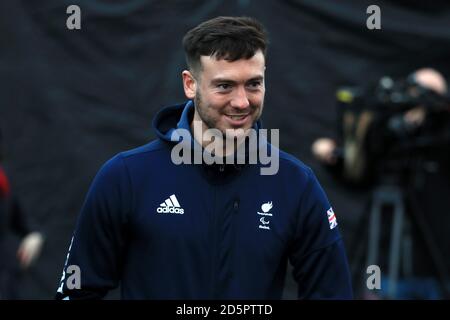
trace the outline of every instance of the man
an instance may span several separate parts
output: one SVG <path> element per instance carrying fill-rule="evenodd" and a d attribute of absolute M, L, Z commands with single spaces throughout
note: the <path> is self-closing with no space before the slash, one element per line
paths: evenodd
<path fill-rule="evenodd" d="M 24 212 L 17 196 L 13 191 L 11 185 L 10 180 L 3 166 L 3 158 L 2 135 L 0 130 L 0 299 L 18 299 L 18 282 L 25 271 L 36 261 L 39 256 L 45 241 L 43 233 L 37 230 Z M 12 234 L 21 238 L 20 244 L 15 254 L 17 261 L 14 258 L 9 249 L 12 244 L 10 240 Z"/>
<path fill-rule="evenodd" d="M 396 127 L 400 128 L 412 137 L 416 131 L 420 133 L 419 130 L 427 124 L 426 121 L 427 118 L 437 117 L 444 120 L 443 126 L 447 127 L 447 119 L 450 109 L 444 110 L 440 112 L 436 112 L 436 110 L 428 110 L 425 106 L 419 105 L 409 109 L 395 119 Z M 334 139 L 326 137 L 321 137 L 314 141 L 311 147 L 311 151 L 315 158 L 328 168 L 340 175 L 343 175 L 344 151 L 342 147 L 338 145 Z M 445 77 L 441 73 L 434 69 L 430 68 L 420 68 L 408 76 L 418 85 L 440 96 L 442 100 L 445 96 L 448 100 L 447 85 Z M 413 96 L 415 92 L 411 92 L 410 95 Z M 432 101 L 436 104 L 436 98 Z M 432 124 L 436 127 L 436 122 Z"/>
<path fill-rule="evenodd" d="M 325 137 L 317 139 L 312 146 L 312 153 L 323 165 L 341 181 L 360 190 L 366 190 L 371 192 L 365 211 L 358 222 L 356 230 L 360 230 L 350 254 L 355 257 L 352 262 L 355 268 L 366 268 L 363 255 L 358 254 L 366 244 L 360 240 L 371 234 L 378 234 L 373 224 L 367 223 L 376 217 L 377 204 L 383 203 L 380 219 L 383 221 L 385 215 L 405 210 L 406 216 L 400 220 L 402 224 L 401 230 L 402 256 L 400 265 L 405 265 L 408 272 L 400 272 L 397 284 L 397 292 L 391 291 L 391 283 L 386 278 L 375 296 L 364 288 L 361 293 L 366 297 L 384 297 L 404 299 L 432 299 L 447 298 L 449 294 L 449 265 L 445 255 L 450 249 L 447 227 L 450 221 L 447 215 L 441 215 L 449 205 L 450 183 L 449 157 L 450 135 L 450 98 L 446 79 L 442 73 L 432 68 L 420 68 L 394 84 L 396 94 L 402 93 L 398 103 L 390 102 L 387 109 L 380 100 L 376 109 L 359 101 L 370 101 L 375 98 L 356 99 L 352 110 L 357 110 L 355 106 L 362 108 L 354 125 L 361 142 L 358 152 L 354 147 L 356 138 L 352 135 L 350 144 L 347 137 L 343 137 L 345 147 L 341 147 L 335 140 Z M 395 269 L 389 270 L 391 260 L 386 252 L 391 249 L 382 246 L 379 261 L 374 262 L 387 274 L 395 273 Z M 386 186 L 401 193 L 403 210 L 398 211 L 399 206 L 387 199 L 383 192 Z M 369 166 L 364 165 L 359 175 L 353 175 L 347 168 L 354 169 L 360 154 L 371 161 Z M 392 227 L 388 224 L 383 224 L 383 230 L 379 231 L 382 238 L 388 235 L 397 225 L 392 221 Z M 381 142 L 375 156 L 369 151 L 372 146 L 370 142 L 376 139 Z M 371 112 L 371 121 L 366 126 L 361 115 Z M 366 96 L 384 96 L 374 90 L 367 90 Z"/>
<path fill-rule="evenodd" d="M 153 122 L 158 139 L 142 147 L 119 154 L 107 162 L 98 173 L 89 191 L 74 234 L 56 298 L 100 298 L 120 283 L 123 299 L 281 299 L 288 260 L 294 265 L 293 275 L 298 284 L 298 297 L 305 299 L 346 299 L 352 297 L 350 278 L 344 247 L 333 211 L 323 191 L 311 170 L 292 156 L 278 150 L 258 134 L 256 147 L 249 134 L 259 131 L 265 91 L 264 79 L 267 39 L 262 25 L 252 18 L 219 17 L 203 23 L 188 32 L 183 40 L 189 69 L 182 72 L 184 90 L 189 101 L 185 104 L 168 107 L 158 113 Z M 271 156 L 279 157 L 279 169 L 263 175 L 261 160 L 251 165 L 251 156 L 255 151 L 261 159 L 261 150 L 268 147 Z M 214 157 L 213 161 L 189 162 L 199 154 Z M 75 276 L 78 269 L 81 277 L 78 283 Z M 231 150 L 225 146 L 233 141 Z M 188 161 L 180 162 L 178 156 Z"/>

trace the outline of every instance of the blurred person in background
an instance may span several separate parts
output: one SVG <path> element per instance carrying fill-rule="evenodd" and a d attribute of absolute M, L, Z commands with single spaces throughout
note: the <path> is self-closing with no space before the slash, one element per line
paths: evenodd
<path fill-rule="evenodd" d="M 399 185 L 403 191 L 406 208 L 413 222 L 412 234 L 414 247 L 412 261 L 413 271 L 410 278 L 405 277 L 400 283 L 397 298 L 433 299 L 447 297 L 450 283 L 448 277 L 450 266 L 444 254 L 450 250 L 450 239 L 446 229 L 450 221 L 446 209 L 449 205 L 450 191 L 450 103 L 446 78 L 438 71 L 431 68 L 420 68 L 406 78 L 409 83 L 404 94 L 424 103 L 413 104 L 403 111 L 400 107 L 397 114 L 395 107 L 389 106 L 385 110 L 396 111 L 387 117 L 383 115 L 377 118 L 375 111 L 366 124 L 363 115 L 352 119 L 360 126 L 355 131 L 364 129 L 366 133 L 362 135 L 361 144 L 355 149 L 355 142 L 350 148 L 347 137 L 342 137 L 342 142 L 326 137 L 318 138 L 311 146 L 312 155 L 337 178 L 351 187 L 375 189 L 387 182 Z M 358 229 L 363 235 L 366 226 L 371 227 L 367 218 L 372 209 L 368 207 L 361 218 Z M 396 166 L 387 165 L 393 162 L 392 151 L 396 152 Z M 374 149 L 373 144 L 378 146 L 378 152 L 371 153 L 366 150 Z M 359 247 L 363 242 L 358 239 L 353 247 Z M 354 260 L 355 251 L 350 249 L 350 254 Z M 406 144 L 410 145 L 409 149 L 402 149 Z M 384 232 L 389 232 L 384 224 Z M 369 91 L 375 97 L 375 91 Z M 344 127 L 345 120 L 340 119 Z M 366 108 L 359 115 L 370 109 Z M 378 111 L 383 109 L 377 105 Z M 358 161 L 365 158 L 365 162 Z M 360 165 L 360 170 L 355 169 Z"/>
<path fill-rule="evenodd" d="M 333 171 L 343 173 L 341 171 L 345 155 L 341 145 L 339 145 L 335 139 L 327 137 L 321 137 L 314 141 L 311 148 L 311 151 L 315 158 Z M 443 75 L 436 70 L 429 68 L 423 68 L 414 72 L 412 76 L 416 82 L 424 87 L 434 91 L 441 95 L 447 95 L 447 83 Z M 410 131 L 418 128 L 425 122 L 427 115 L 427 109 L 423 106 L 417 106 L 408 110 L 404 114 L 403 119 Z"/>
<path fill-rule="evenodd" d="M 17 289 L 21 275 L 34 263 L 39 256 L 44 242 L 44 237 L 42 233 L 33 229 L 19 201 L 17 196 L 12 189 L 10 181 L 3 165 L 3 151 L 0 131 L 0 299 L 18 299 L 18 293 Z M 8 238 L 11 234 L 21 239 L 19 246 L 15 251 L 15 259 L 9 255 Z"/>

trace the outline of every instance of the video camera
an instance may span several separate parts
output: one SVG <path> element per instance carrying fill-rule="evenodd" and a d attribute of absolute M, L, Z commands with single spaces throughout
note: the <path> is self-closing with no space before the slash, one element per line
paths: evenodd
<path fill-rule="evenodd" d="M 396 80 L 388 76 L 381 77 L 379 80 L 364 87 L 347 87 L 341 88 L 337 91 L 339 130 L 343 143 L 344 174 L 349 181 L 360 182 L 370 179 L 371 175 L 385 171 L 396 162 L 396 168 L 390 168 L 394 171 L 404 164 L 406 158 L 425 152 L 443 145 L 449 145 L 450 139 L 450 98 L 440 94 L 421 85 L 416 81 L 415 76 L 410 76 Z M 422 123 L 418 125 L 407 121 L 405 114 L 414 108 L 420 108 L 426 116 Z"/>

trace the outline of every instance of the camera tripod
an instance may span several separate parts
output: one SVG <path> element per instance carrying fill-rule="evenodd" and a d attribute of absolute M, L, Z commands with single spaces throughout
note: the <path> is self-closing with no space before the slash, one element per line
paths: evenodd
<path fill-rule="evenodd" d="M 387 273 L 382 271 L 382 275 L 387 274 L 388 279 L 387 298 L 394 299 L 397 294 L 400 270 L 405 277 L 411 277 L 413 273 L 413 239 L 411 230 L 413 225 L 417 228 L 421 240 L 430 256 L 443 297 L 448 299 L 450 295 L 448 288 L 450 281 L 446 263 L 431 229 L 424 216 L 419 204 L 414 196 L 410 185 L 398 183 L 399 179 L 391 176 L 383 179 L 381 183 L 372 190 L 368 215 L 363 215 L 358 228 L 361 232 L 367 231 L 368 235 L 366 244 L 367 252 L 365 259 L 366 267 L 372 265 L 380 265 L 380 245 L 383 225 L 390 225 L 383 223 L 384 215 L 383 209 L 389 206 L 392 216 L 390 228 L 389 251 L 386 264 L 388 268 Z M 355 254 L 352 265 L 352 274 L 356 274 L 356 269 L 361 261 L 361 252 L 364 248 L 364 241 L 356 241 L 357 249 L 353 253 Z M 362 291 L 366 294 L 368 289 L 364 287 Z M 365 287 L 367 281 L 362 281 Z M 367 229 L 363 227 L 367 224 Z"/>

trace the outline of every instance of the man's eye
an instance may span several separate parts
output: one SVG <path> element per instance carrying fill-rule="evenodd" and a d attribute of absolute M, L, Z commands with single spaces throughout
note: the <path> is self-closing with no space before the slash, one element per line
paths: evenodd
<path fill-rule="evenodd" d="M 249 87 L 255 89 L 255 88 L 259 88 L 261 85 L 261 81 L 254 81 L 250 83 L 249 82 Z"/>
<path fill-rule="evenodd" d="M 223 83 L 225 84 L 218 84 L 217 87 L 218 88 L 221 90 L 227 90 L 231 89 L 231 85 L 229 84 Z"/>

